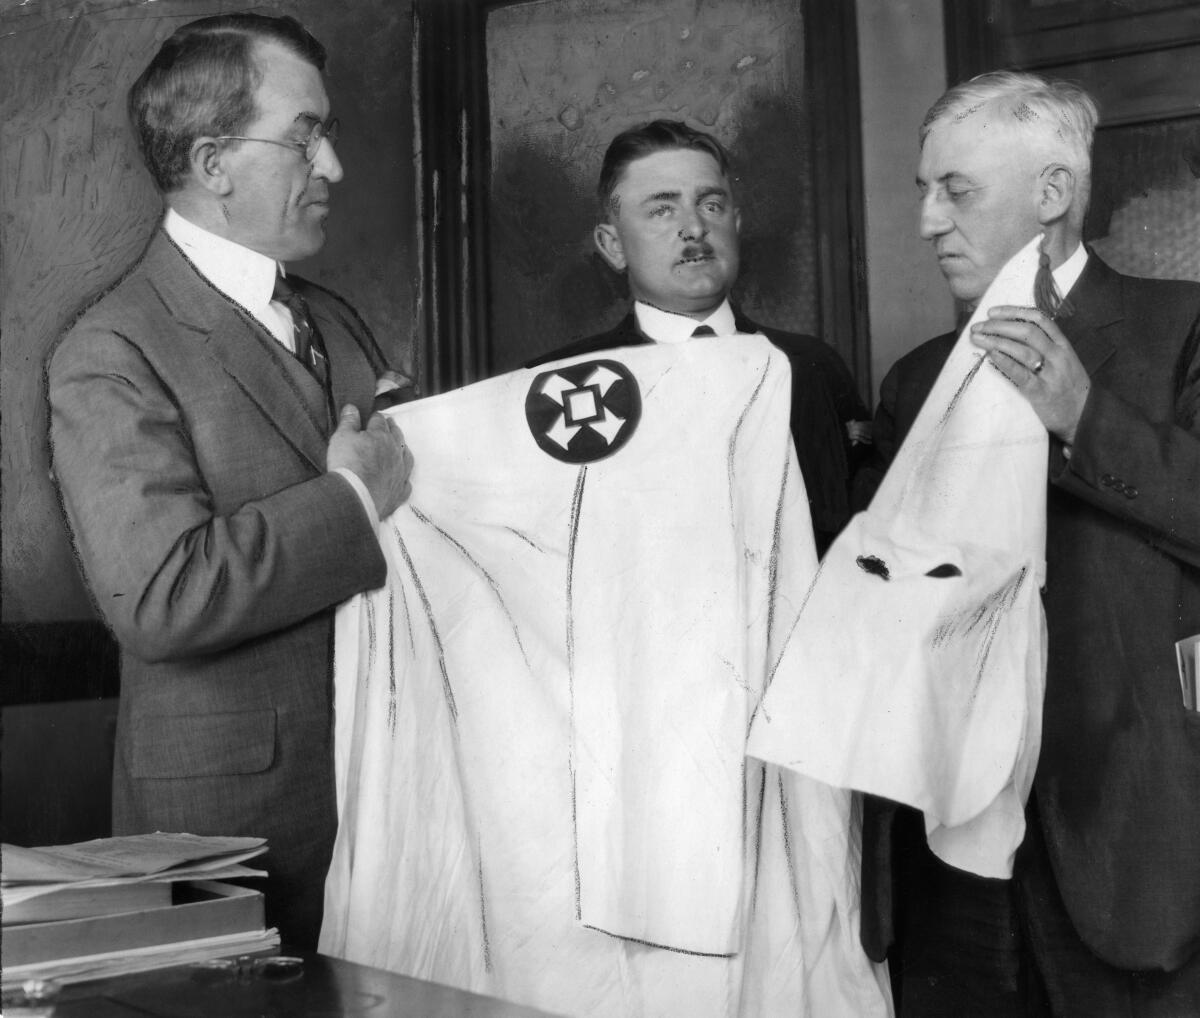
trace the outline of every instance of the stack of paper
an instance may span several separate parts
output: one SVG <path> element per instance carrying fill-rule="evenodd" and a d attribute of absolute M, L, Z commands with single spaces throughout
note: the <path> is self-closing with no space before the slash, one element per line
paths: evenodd
<path fill-rule="evenodd" d="M 242 837 L 210 837 L 162 832 L 153 834 L 102 839 L 70 845 L 29 848 L 3 844 L 0 874 L 4 925 L 110 914 L 171 904 L 171 882 L 201 879 L 220 880 L 262 876 L 266 873 L 239 865 L 266 851 L 265 839 Z"/>
<path fill-rule="evenodd" d="M 4 941 L 4 984 L 37 977 L 73 982 L 275 948 L 279 943 L 278 932 L 265 928 L 262 895 L 257 891 L 217 881 L 265 875 L 241 864 L 267 850 L 263 839 L 161 833 L 31 849 L 4 844 L 2 874 Z"/>

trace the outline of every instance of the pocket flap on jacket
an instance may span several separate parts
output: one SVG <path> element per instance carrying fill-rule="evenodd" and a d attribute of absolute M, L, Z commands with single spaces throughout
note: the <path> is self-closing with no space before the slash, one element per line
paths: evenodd
<path fill-rule="evenodd" d="M 132 773 L 135 778 L 176 778 L 259 773 L 270 767 L 275 755 L 276 713 L 272 708 L 252 711 L 142 717 L 134 720 L 131 761 Z"/>

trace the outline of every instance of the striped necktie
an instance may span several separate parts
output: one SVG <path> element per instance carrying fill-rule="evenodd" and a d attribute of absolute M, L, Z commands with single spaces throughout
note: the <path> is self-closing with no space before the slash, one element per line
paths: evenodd
<path fill-rule="evenodd" d="M 294 354 L 309 373 L 321 384 L 323 389 L 327 388 L 328 376 L 327 359 L 321 335 L 312 322 L 307 302 L 282 276 L 277 275 L 271 298 L 285 305 L 291 313 L 293 325 Z"/>

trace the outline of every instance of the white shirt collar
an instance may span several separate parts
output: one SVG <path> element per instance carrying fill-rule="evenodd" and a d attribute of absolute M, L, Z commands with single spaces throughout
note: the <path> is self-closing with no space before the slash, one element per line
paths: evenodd
<path fill-rule="evenodd" d="M 168 208 L 163 224 L 165 232 L 193 263 L 199 272 L 218 289 L 262 322 L 268 323 L 278 316 L 269 308 L 275 278 L 281 267 L 275 260 L 199 227 L 179 214 L 172 208 Z"/>
<path fill-rule="evenodd" d="M 702 325 L 707 325 L 718 335 L 730 335 L 736 332 L 732 309 L 727 298 L 715 311 L 704 320 L 700 320 L 663 310 L 641 301 L 634 302 L 634 311 L 638 326 L 645 335 L 656 342 L 675 343 L 692 338 L 692 331 Z"/>
<path fill-rule="evenodd" d="M 1072 254 L 1057 268 L 1051 271 L 1053 278 L 1060 295 L 1066 297 L 1081 275 L 1086 265 L 1088 254 L 1084 245 L 1080 243 Z"/>

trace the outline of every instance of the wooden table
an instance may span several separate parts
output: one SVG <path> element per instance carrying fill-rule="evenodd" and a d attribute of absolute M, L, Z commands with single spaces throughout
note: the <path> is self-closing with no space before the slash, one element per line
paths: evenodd
<path fill-rule="evenodd" d="M 302 973 L 290 977 L 268 978 L 247 973 L 241 977 L 188 965 L 64 987 L 54 1018 L 294 1018 L 332 1018 L 361 1015 L 370 1018 L 547 1018 L 548 1013 L 310 952 L 285 952 L 303 959 Z"/>

